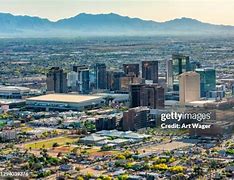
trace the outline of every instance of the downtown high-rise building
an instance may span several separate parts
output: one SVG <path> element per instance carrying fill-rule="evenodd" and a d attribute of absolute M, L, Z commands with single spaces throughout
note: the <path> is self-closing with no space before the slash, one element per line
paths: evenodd
<path fill-rule="evenodd" d="M 73 72 L 76 72 L 77 76 L 77 84 L 76 82 L 77 91 L 82 94 L 88 94 L 90 91 L 90 85 L 89 68 L 85 65 L 81 65 L 77 66 L 73 66 Z"/>
<path fill-rule="evenodd" d="M 130 87 L 130 106 L 133 107 L 144 106 L 148 107 L 152 109 L 159 109 L 164 108 L 164 101 L 165 103 L 164 94 L 164 88 L 160 86 L 157 84 L 131 84 Z"/>
<path fill-rule="evenodd" d="M 167 75 L 167 85 L 170 90 L 179 91 L 179 75 L 185 72 L 190 71 L 190 65 L 189 56 L 187 56 L 180 54 L 173 54 L 172 57 L 172 59 L 167 61 L 166 63 Z"/>
<path fill-rule="evenodd" d="M 111 91 L 117 91 L 121 90 L 121 79 L 124 75 L 124 72 L 120 71 L 108 70 L 107 73 L 107 89 Z"/>
<path fill-rule="evenodd" d="M 132 108 L 127 111 L 123 113 L 122 125 L 122 129 L 125 131 L 130 131 L 128 130 L 135 131 L 139 129 L 144 128 L 145 128 L 149 126 L 149 120 L 148 116 L 150 109 L 146 107 L 134 107 L 136 108 Z"/>
<path fill-rule="evenodd" d="M 132 84 L 134 84 L 143 83 L 143 79 L 141 77 L 137 77 L 125 76 L 126 77 L 121 77 L 120 82 L 121 80 L 121 91 L 125 92 L 129 92 L 130 86 Z"/>
<path fill-rule="evenodd" d="M 107 89 L 107 74 L 106 65 L 103 63 L 99 63 L 95 64 L 94 70 L 95 76 L 95 88 L 98 89 Z"/>
<path fill-rule="evenodd" d="M 169 90 L 173 90 L 173 61 L 171 60 L 167 60 L 166 63 L 166 74 L 167 86 Z"/>
<path fill-rule="evenodd" d="M 196 101 L 200 100 L 200 76 L 198 73 L 191 71 L 187 72 L 185 72 L 180 75 L 179 76 L 179 92 L 180 104 L 184 105 L 184 104 L 189 102 Z"/>
<path fill-rule="evenodd" d="M 152 80 L 154 84 L 155 83 L 158 83 L 158 61 L 142 61 L 142 78 L 146 80 Z"/>
<path fill-rule="evenodd" d="M 67 88 L 67 73 L 64 72 L 63 69 L 62 69 L 58 67 L 52 67 L 47 74 L 46 85 L 47 83 L 47 90 L 48 92 L 61 93 L 67 93 L 68 89 Z"/>
<path fill-rule="evenodd" d="M 70 71 L 69 73 L 68 71 L 67 78 L 67 82 L 68 90 L 69 92 L 73 91 L 71 92 L 78 91 L 77 88 L 78 90 L 78 86 L 77 84 L 78 80 L 78 76 L 76 72 L 72 71 Z"/>
<path fill-rule="evenodd" d="M 195 70 L 200 76 L 200 91 L 201 97 L 208 97 L 210 91 L 215 91 L 216 89 L 216 73 L 215 69 L 211 68 L 200 68 Z"/>
<path fill-rule="evenodd" d="M 140 73 L 140 65 L 136 63 L 137 64 L 123 64 L 123 68 L 125 75 L 126 76 L 135 77 L 139 77 Z"/>
<path fill-rule="evenodd" d="M 141 106 L 141 89 L 142 91 L 143 84 L 139 83 L 135 83 L 137 84 L 131 84 L 129 87 L 130 103 L 130 107 L 133 107 L 131 108 Z"/>
<path fill-rule="evenodd" d="M 146 106 L 151 108 L 152 109 L 160 109 L 164 108 L 165 97 L 164 92 L 164 88 L 160 86 L 157 84 L 145 84 L 141 90 L 141 106 Z"/>

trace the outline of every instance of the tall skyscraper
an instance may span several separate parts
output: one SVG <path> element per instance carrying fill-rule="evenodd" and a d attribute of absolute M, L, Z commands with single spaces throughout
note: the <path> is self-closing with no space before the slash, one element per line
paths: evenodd
<path fill-rule="evenodd" d="M 141 106 L 141 90 L 143 86 L 143 84 L 132 84 L 128 87 L 131 87 L 129 88 L 130 96 L 130 107 L 136 107 Z"/>
<path fill-rule="evenodd" d="M 121 79 L 124 75 L 124 72 L 120 71 L 116 71 L 111 70 L 107 71 L 107 89 L 111 90 L 112 91 L 117 91 L 121 89 Z"/>
<path fill-rule="evenodd" d="M 152 80 L 154 84 L 155 83 L 158 83 L 158 61 L 142 61 L 142 78 L 146 80 Z"/>
<path fill-rule="evenodd" d="M 175 91 L 179 91 L 179 75 L 185 72 L 190 71 L 190 65 L 189 56 L 187 56 L 180 54 L 173 54 L 172 56 L 172 60 L 168 60 L 167 63 L 167 84 L 169 89 L 173 89 Z"/>
<path fill-rule="evenodd" d="M 146 106 L 151 108 L 152 109 L 159 109 L 164 108 L 165 97 L 164 92 L 164 88 L 156 84 L 147 84 L 143 86 L 141 90 L 141 106 Z"/>
<path fill-rule="evenodd" d="M 157 109 L 164 108 L 164 100 L 165 102 L 164 95 L 164 88 L 160 86 L 157 84 L 134 84 L 130 85 L 130 101 L 131 107 L 146 106 L 152 109 Z"/>
<path fill-rule="evenodd" d="M 148 118 L 149 108 L 145 107 L 135 107 L 137 108 L 132 108 L 125 112 L 123 114 L 122 129 L 125 131 L 131 130 L 134 131 L 139 129 L 148 127 L 149 126 L 149 122 Z"/>
<path fill-rule="evenodd" d="M 69 91 L 77 91 L 78 86 L 77 88 L 78 77 L 77 73 L 73 71 L 72 71 L 68 73 L 67 76 L 67 83 Z"/>
<path fill-rule="evenodd" d="M 82 94 L 88 94 L 90 90 L 90 85 L 89 68 L 85 65 L 81 65 L 79 66 L 73 66 L 73 71 L 77 73 L 77 88 L 78 92 L 80 92 Z"/>
<path fill-rule="evenodd" d="M 95 83 L 96 89 L 106 89 L 107 87 L 107 76 L 106 65 L 102 63 L 97 63 L 94 68 L 95 74 Z"/>
<path fill-rule="evenodd" d="M 140 73 L 140 69 L 139 64 L 123 64 L 123 69 L 126 76 L 137 77 L 139 77 Z"/>
<path fill-rule="evenodd" d="M 143 81 L 144 80 L 140 77 L 132 77 L 129 76 L 125 77 L 121 77 L 120 82 L 121 80 L 121 91 L 124 91 L 129 92 L 130 86 L 131 84 L 142 83 Z"/>
<path fill-rule="evenodd" d="M 166 63 L 166 70 L 167 74 L 166 72 L 167 86 L 170 91 L 171 90 L 173 89 L 173 61 L 171 60 L 167 60 Z"/>
<path fill-rule="evenodd" d="M 211 91 L 215 91 L 216 89 L 216 73 L 215 69 L 209 68 L 199 68 L 201 69 L 196 69 L 195 71 L 200 74 L 200 91 L 201 97 L 208 97 L 209 92 Z"/>
<path fill-rule="evenodd" d="M 47 80 L 46 78 L 47 87 L 47 91 L 58 93 L 66 93 L 67 91 L 67 73 L 64 72 L 63 69 L 58 68 L 60 67 L 52 67 L 47 74 Z"/>
<path fill-rule="evenodd" d="M 179 91 L 180 103 L 183 104 L 184 104 L 188 102 L 196 101 L 200 100 L 200 76 L 199 74 L 195 72 L 189 71 L 190 72 L 185 72 L 180 75 L 179 78 Z"/>
<path fill-rule="evenodd" d="M 75 72 L 77 72 L 83 69 L 85 69 L 89 68 L 85 65 L 74 65 L 72 70 Z"/>

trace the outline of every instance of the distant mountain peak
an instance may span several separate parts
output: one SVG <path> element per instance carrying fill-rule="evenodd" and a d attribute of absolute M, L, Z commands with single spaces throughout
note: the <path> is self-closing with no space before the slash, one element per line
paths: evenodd
<path fill-rule="evenodd" d="M 92 35 L 104 36 L 109 35 L 114 36 L 125 35 L 131 35 L 141 36 L 152 35 L 204 35 L 221 34 L 234 35 L 234 27 L 232 26 L 215 25 L 207 23 L 202 22 L 192 18 L 185 17 L 177 18 L 172 20 L 159 23 L 160 22 L 144 20 L 139 18 L 134 18 L 113 13 L 103 14 L 97 14 L 81 13 L 73 17 L 68 18 L 59 20 L 55 22 L 52 22 L 47 19 L 36 17 L 26 16 L 16 16 L 9 13 L 0 13 L 0 37 L 45 37 L 78 36 L 83 35 L 87 36 Z"/>
<path fill-rule="evenodd" d="M 188 23 L 204 23 L 196 19 L 185 17 L 180 17 L 182 18 L 177 18 L 172 20 L 166 21 L 165 22 L 165 23 L 172 22 Z"/>

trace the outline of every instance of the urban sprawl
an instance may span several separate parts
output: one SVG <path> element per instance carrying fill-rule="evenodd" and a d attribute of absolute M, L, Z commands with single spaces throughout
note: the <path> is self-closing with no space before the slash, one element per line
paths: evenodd
<path fill-rule="evenodd" d="M 81 40 L 37 39 L 0 40 L 0 135 L 0 178 L 37 179 L 74 179 L 78 180 L 89 179 L 108 180 L 115 179 L 119 180 L 194 179 L 234 179 L 234 138 L 233 134 L 234 124 L 234 53 L 233 44 L 226 44 L 226 40 L 212 39 L 188 40 L 187 38 L 180 40 L 169 38 L 153 40 L 145 38 L 139 39 L 132 38 L 115 39 L 107 38 L 106 40 L 94 39 Z"/>

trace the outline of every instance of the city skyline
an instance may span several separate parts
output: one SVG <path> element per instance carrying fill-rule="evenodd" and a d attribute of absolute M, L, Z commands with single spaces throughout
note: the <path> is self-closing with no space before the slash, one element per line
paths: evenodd
<path fill-rule="evenodd" d="M 68 179 L 81 180 L 94 179 L 98 180 L 165 179 L 221 179 L 234 179 L 232 170 L 234 155 L 234 121 L 234 39 L 217 36 L 191 36 L 129 37 L 59 38 L 0 38 L 0 60 L 1 64 L 0 85 L 0 179 Z M 48 22 L 34 18 L 14 17 L 12 21 L 2 18 L 1 29 L 8 22 L 5 26 L 7 31 L 27 26 L 33 27 L 37 30 L 46 26 L 38 26 L 38 21 Z M 37 20 L 24 22 L 17 20 L 14 27 L 10 25 L 16 19 Z M 116 19 L 112 18 L 110 25 Z"/>
<path fill-rule="evenodd" d="M 16 15 L 20 15 L 37 16 L 42 18 L 46 18 L 52 21 L 56 21 L 60 19 L 67 18 L 75 16 L 80 13 L 97 14 L 103 14 L 114 13 L 125 16 L 134 17 L 140 18 L 146 20 L 151 20 L 159 22 L 162 22 L 178 18 L 185 17 L 196 19 L 200 21 L 215 24 L 234 25 L 234 21 L 229 17 L 234 17 L 233 6 L 234 8 L 234 2 L 230 0 L 219 1 L 217 0 L 204 0 L 206 1 L 194 0 L 187 1 L 181 0 L 167 0 L 163 1 L 159 0 L 148 0 L 147 2 L 140 0 L 135 1 L 131 0 L 126 1 L 120 0 L 121 1 L 111 0 L 102 0 L 98 1 L 90 0 L 86 1 L 82 0 L 77 1 L 73 0 L 66 2 L 63 0 L 38 1 L 34 2 L 27 0 L 18 1 L 18 0 L 7 1 L 5 0 L 0 0 L 1 5 L 0 12 L 6 13 L 10 13 Z"/>

